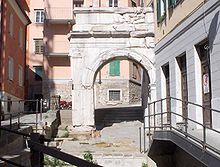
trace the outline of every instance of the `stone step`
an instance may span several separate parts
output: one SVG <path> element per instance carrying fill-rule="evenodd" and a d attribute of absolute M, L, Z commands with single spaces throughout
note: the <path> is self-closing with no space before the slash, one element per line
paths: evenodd
<path fill-rule="evenodd" d="M 16 152 L 9 154 L 1 155 L 2 158 L 6 159 L 21 165 L 27 167 L 31 167 L 30 158 L 30 150 L 28 149 L 24 149 L 18 152 Z M 12 165 L 3 161 L 0 161 L 0 166 L 3 167 L 14 167 L 14 165 Z"/>

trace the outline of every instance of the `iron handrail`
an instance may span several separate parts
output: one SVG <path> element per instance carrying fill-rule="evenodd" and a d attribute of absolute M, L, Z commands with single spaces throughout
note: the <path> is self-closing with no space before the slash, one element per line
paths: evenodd
<path fill-rule="evenodd" d="M 187 117 L 177 113 L 171 111 L 172 107 L 170 105 L 170 111 L 167 111 L 163 112 L 163 101 L 166 100 L 170 100 L 169 102 L 171 105 L 171 100 L 181 101 L 182 103 L 189 104 L 205 109 L 206 109 L 220 113 L 220 111 L 215 109 L 208 108 L 198 104 L 191 102 L 183 100 L 173 97 L 168 97 L 149 103 L 148 104 L 148 115 L 144 115 L 144 121 L 146 117 L 147 119 L 148 117 L 148 126 L 146 126 L 145 120 L 144 123 L 144 153 L 145 151 L 145 130 L 148 129 L 149 131 L 149 145 L 150 143 L 150 138 L 151 132 L 158 131 L 158 129 L 160 130 L 164 130 L 164 126 L 163 121 L 164 118 L 163 115 L 167 115 L 170 114 L 170 122 L 167 123 L 169 124 L 165 126 L 169 128 L 169 130 L 174 130 L 179 132 L 183 134 L 184 136 L 189 138 L 198 143 L 202 145 L 205 150 L 209 149 L 214 152 L 220 155 L 220 149 L 218 149 L 207 143 L 206 138 L 206 133 L 207 135 L 206 129 L 208 129 L 217 133 L 220 134 L 220 131 L 217 130 L 207 126 L 203 123 L 203 124 L 199 122 Z M 200 126 L 202 126 L 203 130 L 202 135 L 203 133 L 203 138 L 202 140 L 195 136 L 194 136 L 188 132 L 188 122 L 190 121 Z M 172 125 L 172 114 L 179 117 L 182 117 L 185 130 L 181 130 Z M 156 103 L 161 103 L 161 112 L 157 112 L 157 114 L 155 110 Z M 159 124 L 160 122 L 161 126 L 156 125 L 156 115 L 158 118 L 158 115 L 160 115 Z M 153 113 L 150 112 L 150 106 L 152 106 L 153 104 Z M 157 122 L 158 124 L 158 120 L 157 118 Z M 153 119 L 153 123 L 152 121 Z"/>

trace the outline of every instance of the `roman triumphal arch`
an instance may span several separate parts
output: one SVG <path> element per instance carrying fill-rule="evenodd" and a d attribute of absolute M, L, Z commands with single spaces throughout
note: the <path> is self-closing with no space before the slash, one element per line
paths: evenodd
<path fill-rule="evenodd" d="M 149 86 L 145 89 L 150 89 L 149 97 L 145 97 L 154 100 L 155 98 L 155 79 L 154 56 L 154 33 L 153 29 L 154 25 L 153 20 L 153 11 L 149 8 L 91 8 L 74 9 L 76 21 L 69 36 L 70 44 L 70 50 L 69 55 L 71 59 L 72 79 L 72 122 L 74 126 L 90 125 L 94 126 L 94 92 L 93 87 L 96 74 L 99 69 L 112 60 L 117 59 L 127 59 L 132 60 L 138 63 L 147 71 L 149 78 Z"/>

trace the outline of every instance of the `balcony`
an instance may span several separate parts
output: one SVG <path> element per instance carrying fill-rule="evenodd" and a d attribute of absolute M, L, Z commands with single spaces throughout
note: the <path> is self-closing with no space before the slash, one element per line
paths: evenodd
<path fill-rule="evenodd" d="M 61 2 L 60 0 L 45 0 L 45 17 L 46 21 L 55 24 L 63 24 L 67 23 L 68 24 L 72 24 L 74 23 L 73 10 L 73 1 L 71 0 L 66 0 Z"/>
<path fill-rule="evenodd" d="M 69 41 L 67 40 L 58 41 L 56 40 L 52 40 L 54 41 L 49 41 L 45 43 L 45 54 L 46 56 L 59 57 L 68 56 L 69 52 Z"/>

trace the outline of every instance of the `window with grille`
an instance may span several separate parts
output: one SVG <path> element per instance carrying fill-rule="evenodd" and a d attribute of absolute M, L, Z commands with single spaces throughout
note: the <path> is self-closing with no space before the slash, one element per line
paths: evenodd
<path fill-rule="evenodd" d="M 109 90 L 109 101 L 120 101 L 121 99 L 121 91 L 119 90 Z"/>
<path fill-rule="evenodd" d="M 44 21 L 44 10 L 42 9 L 36 9 L 35 11 L 34 9 L 35 15 L 35 23 L 43 23 Z"/>
<path fill-rule="evenodd" d="M 37 39 L 33 40 L 35 41 L 35 53 L 38 54 L 42 54 L 44 49 L 43 43 L 43 39 Z"/>
<path fill-rule="evenodd" d="M 12 81 L 14 77 L 14 62 L 12 57 L 9 57 L 8 62 L 8 79 Z"/>

